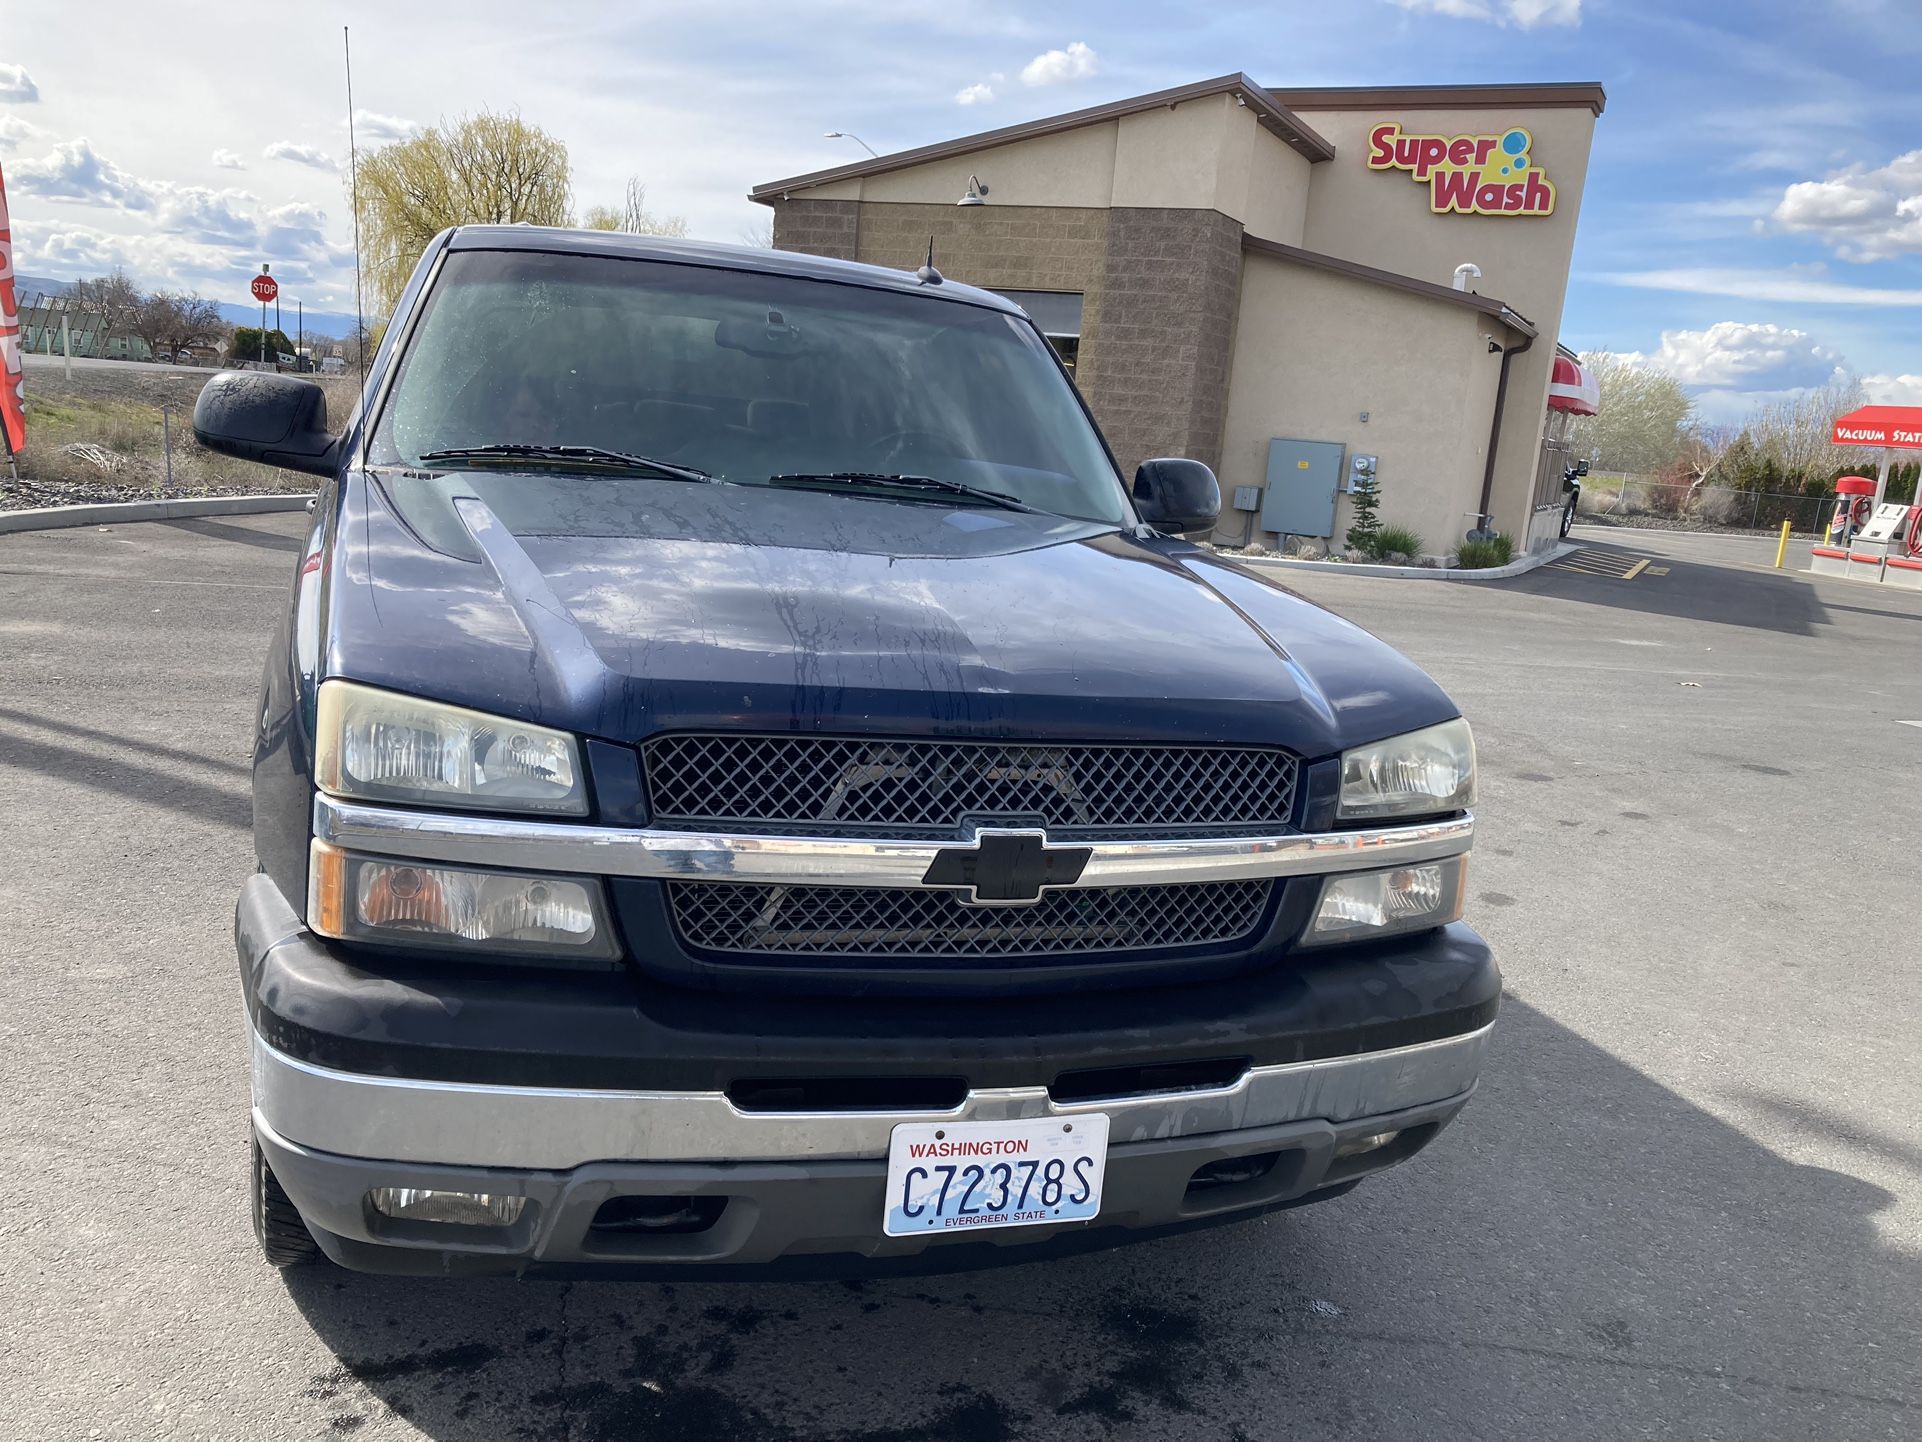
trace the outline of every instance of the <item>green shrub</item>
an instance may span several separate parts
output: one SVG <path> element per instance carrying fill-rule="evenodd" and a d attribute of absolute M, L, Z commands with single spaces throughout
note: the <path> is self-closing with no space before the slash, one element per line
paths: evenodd
<path fill-rule="evenodd" d="M 1462 569 L 1486 569 L 1504 566 L 1512 561 L 1514 554 L 1514 541 L 1508 534 L 1497 534 L 1491 539 L 1483 541 L 1465 541 L 1459 546 L 1457 566 Z"/>
<path fill-rule="evenodd" d="M 1398 525 L 1384 525 L 1373 534 L 1367 546 L 1370 553 L 1378 559 L 1397 552 L 1412 558 L 1419 558 L 1427 548 L 1424 539 L 1409 527 Z"/>

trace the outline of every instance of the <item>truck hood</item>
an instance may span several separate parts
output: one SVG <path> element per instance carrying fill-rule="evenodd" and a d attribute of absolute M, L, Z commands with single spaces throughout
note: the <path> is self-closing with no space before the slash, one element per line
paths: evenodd
<path fill-rule="evenodd" d="M 1368 633 L 1260 576 L 1186 543 L 1053 516 L 856 496 L 627 478 L 351 473 L 339 489 L 328 549 L 326 673 L 623 742 L 681 729 L 1274 744 L 1310 758 L 1456 716 L 1458 710 L 1422 671 Z"/>

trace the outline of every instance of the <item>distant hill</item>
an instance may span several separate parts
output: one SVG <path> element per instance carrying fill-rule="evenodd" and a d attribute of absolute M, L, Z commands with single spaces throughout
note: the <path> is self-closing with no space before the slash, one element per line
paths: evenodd
<path fill-rule="evenodd" d="M 353 318 L 350 314 L 310 311 L 303 318 L 308 339 L 341 339 L 353 331 Z M 18 273 L 15 277 L 15 294 L 23 306 L 32 295 L 64 295 L 69 289 L 72 282 Z M 219 311 L 223 320 L 236 325 L 258 325 L 260 316 L 258 303 L 248 304 L 219 303 Z M 281 326 L 290 336 L 294 335 L 296 318 L 292 304 L 283 304 L 281 310 Z"/>

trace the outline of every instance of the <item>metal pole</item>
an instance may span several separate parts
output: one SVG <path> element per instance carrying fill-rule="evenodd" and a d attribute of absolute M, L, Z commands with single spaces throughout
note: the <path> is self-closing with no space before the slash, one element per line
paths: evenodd
<path fill-rule="evenodd" d="M 165 462 L 165 488 L 171 490 L 173 483 L 170 418 L 170 407 L 163 405 L 161 410 L 163 429 L 163 447 Z"/>
<path fill-rule="evenodd" d="M 264 298 L 261 302 L 260 351 L 260 359 L 263 365 L 266 361 L 267 347 L 266 304 Z"/>
<path fill-rule="evenodd" d="M 304 300 L 297 300 L 297 357 L 304 349 Z"/>
<path fill-rule="evenodd" d="M 1893 452 L 1893 448 L 1885 447 L 1881 456 L 1874 504 L 1877 509 L 1883 504 L 1887 487 Z"/>
<path fill-rule="evenodd" d="M 63 311 L 61 322 L 63 361 L 65 376 L 70 379 L 72 374 L 71 332 L 68 315 Z"/>
<path fill-rule="evenodd" d="M 1785 519 L 1782 525 L 1774 569 L 1783 569 L 1791 532 L 1791 522 Z"/>

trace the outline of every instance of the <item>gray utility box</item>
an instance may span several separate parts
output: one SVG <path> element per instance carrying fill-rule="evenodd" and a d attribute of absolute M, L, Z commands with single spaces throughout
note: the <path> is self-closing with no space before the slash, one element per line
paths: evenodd
<path fill-rule="evenodd" d="M 1340 442 L 1275 438 L 1270 441 L 1266 485 L 1259 525 L 1268 532 L 1329 538 L 1333 531 L 1337 495 L 1344 479 L 1344 444 Z"/>

